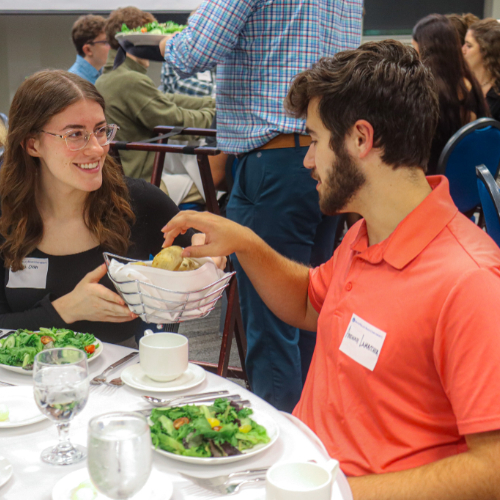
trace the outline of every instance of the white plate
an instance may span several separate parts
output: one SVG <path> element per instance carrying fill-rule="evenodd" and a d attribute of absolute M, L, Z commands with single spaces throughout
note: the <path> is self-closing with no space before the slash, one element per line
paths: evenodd
<path fill-rule="evenodd" d="M 26 426 L 46 419 L 45 415 L 42 414 L 36 404 L 34 398 L 32 386 L 16 386 L 14 387 L 4 387 L 0 388 L 0 401 L 8 407 L 9 413 L 9 420 L 0 422 L 0 429 L 7 428 Z"/>
<path fill-rule="evenodd" d="M 13 473 L 12 465 L 10 463 L 7 459 L 1 456 L 0 457 L 0 487 L 2 486 L 9 480 Z"/>
<path fill-rule="evenodd" d="M 188 363 L 188 369 L 178 378 L 169 382 L 158 382 L 151 379 L 145 374 L 141 368 L 139 362 L 126 368 L 122 371 L 121 376 L 123 382 L 133 388 L 151 392 L 174 392 L 189 389 L 198 385 L 204 381 L 206 376 L 205 370 L 201 367 L 192 363 Z"/>
<path fill-rule="evenodd" d="M 33 370 L 26 370 L 21 367 L 17 366 L 13 366 L 2 364 L 0 362 L 0 367 L 10 371 L 31 376 L 33 374 Z M 100 340 L 96 338 L 95 341 L 96 345 L 98 342 L 99 346 L 95 351 L 94 354 L 91 358 L 87 359 L 90 363 L 92 361 L 102 354 L 103 350 L 103 344 Z"/>
<path fill-rule="evenodd" d="M 145 46 L 143 45 L 152 46 L 158 46 L 159 44 L 168 34 L 163 35 L 143 33 L 118 33 L 114 38 L 121 40 L 126 40 L 136 46 Z"/>
<path fill-rule="evenodd" d="M 192 457 L 175 454 L 158 448 L 155 451 L 171 459 L 194 464 L 209 465 L 222 465 L 242 460 L 258 454 L 264 451 L 274 444 L 278 438 L 279 434 L 279 429 L 275 421 L 265 413 L 254 410 L 254 413 L 249 417 L 259 424 L 265 427 L 270 438 L 270 443 L 257 445 L 250 449 L 243 451 L 241 455 L 237 455 L 225 457 L 210 457 L 206 458 L 200 457 Z"/>
<path fill-rule="evenodd" d="M 82 497 L 94 500 L 108 500 L 108 497 L 96 491 L 90 480 L 88 472 L 86 468 L 70 473 L 57 482 L 52 491 L 52 500 L 71 500 L 73 490 L 83 483 L 88 487 L 89 491 L 88 496 Z M 157 470 L 153 469 L 149 478 L 145 486 L 135 495 L 129 500 L 169 500 L 173 493 L 173 484 L 162 474 Z M 94 497 L 91 492 L 95 492 Z"/>

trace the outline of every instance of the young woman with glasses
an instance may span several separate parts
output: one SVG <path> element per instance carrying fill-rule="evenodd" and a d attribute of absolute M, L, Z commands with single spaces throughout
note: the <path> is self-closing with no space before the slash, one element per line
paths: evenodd
<path fill-rule="evenodd" d="M 63 71 L 42 71 L 25 80 L 16 93 L 10 111 L 5 162 L 0 172 L 1 215 L 0 220 L 0 250 L 4 273 L 0 294 L 0 328 L 36 330 L 40 327 L 66 327 L 75 331 L 92 333 L 104 341 L 134 346 L 134 338 L 144 327 L 142 321 L 130 311 L 107 277 L 102 252 L 106 251 L 136 259 L 146 259 L 160 251 L 163 241 L 161 229 L 178 211 L 176 205 L 161 191 L 145 181 L 125 178 L 119 166 L 108 156 L 109 144 L 116 132 L 118 126 L 105 123 L 104 101 L 93 85 L 76 75 Z M 190 243 L 191 233 L 178 237 L 176 244 L 187 247 Z"/>

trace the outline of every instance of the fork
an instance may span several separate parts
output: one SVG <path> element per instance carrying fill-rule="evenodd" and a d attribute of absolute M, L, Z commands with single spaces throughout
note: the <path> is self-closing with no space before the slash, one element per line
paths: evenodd
<path fill-rule="evenodd" d="M 232 479 L 239 476 L 249 476 L 255 474 L 262 474 L 267 472 L 268 467 L 263 467 L 265 468 L 252 469 L 230 473 L 208 478 L 193 476 L 180 472 L 179 473 L 180 475 L 189 480 L 202 487 L 208 488 L 223 485 L 227 483 Z"/>
<path fill-rule="evenodd" d="M 216 494 L 229 495 L 233 495 L 237 494 L 242 487 L 246 484 L 256 483 L 265 481 L 265 476 L 260 476 L 253 478 L 245 478 L 244 480 L 234 483 L 225 483 L 207 486 L 208 485 L 200 485 L 199 483 L 195 483 L 198 487 Z M 191 477 L 185 474 L 179 473 L 187 479 L 191 479 Z"/>
<path fill-rule="evenodd" d="M 227 390 L 220 390 L 222 391 L 217 391 L 186 395 L 176 397 L 170 400 L 158 398 L 151 396 L 146 395 L 142 397 L 149 403 L 154 406 L 160 407 L 167 406 L 171 406 L 174 402 L 179 403 L 177 402 L 183 401 L 190 402 L 189 400 L 193 399 L 197 399 L 208 398 L 214 396 L 219 396 L 228 394 L 230 392 Z"/>
<path fill-rule="evenodd" d="M 151 415 L 152 411 L 155 408 L 147 408 L 149 409 L 135 410 L 131 410 L 143 415 L 147 417 Z M 195 400 L 189 401 L 189 404 L 200 403 L 207 403 L 212 401 L 214 400 L 201 399 L 203 400 Z M 248 400 L 245 400 L 241 401 L 235 401 L 240 405 L 246 407 L 247 407 L 251 406 L 251 402 Z M 167 406 L 169 407 L 162 407 L 166 410 L 172 407 Z"/>

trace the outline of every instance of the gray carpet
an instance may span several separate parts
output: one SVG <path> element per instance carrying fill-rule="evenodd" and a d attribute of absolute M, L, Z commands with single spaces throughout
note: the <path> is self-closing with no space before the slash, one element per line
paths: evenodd
<path fill-rule="evenodd" d="M 213 311 L 206 318 L 195 320 L 191 320 L 180 324 L 179 333 L 184 335 L 189 338 L 189 358 L 193 360 L 218 363 L 222 337 L 222 327 L 220 326 L 221 310 L 221 301 L 219 301 Z M 235 340 L 233 340 L 231 348 L 230 366 L 241 366 Z"/>

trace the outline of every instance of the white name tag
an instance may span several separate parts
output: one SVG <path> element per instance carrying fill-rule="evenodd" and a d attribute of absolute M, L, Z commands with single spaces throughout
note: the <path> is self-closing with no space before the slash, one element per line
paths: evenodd
<path fill-rule="evenodd" d="M 363 366 L 373 371 L 377 363 L 386 335 L 386 333 L 370 324 L 355 314 L 353 314 L 345 335 L 340 346 L 340 350 L 345 354 Z"/>
<path fill-rule="evenodd" d="M 25 258 L 23 261 L 24 269 L 16 272 L 9 270 L 9 280 L 7 286 L 9 288 L 24 288 L 45 289 L 46 285 L 48 269 L 48 258 Z"/>

